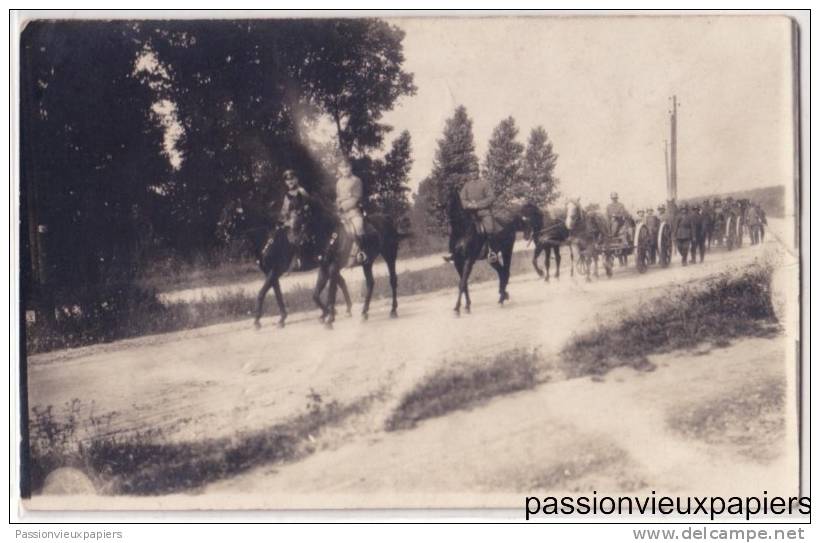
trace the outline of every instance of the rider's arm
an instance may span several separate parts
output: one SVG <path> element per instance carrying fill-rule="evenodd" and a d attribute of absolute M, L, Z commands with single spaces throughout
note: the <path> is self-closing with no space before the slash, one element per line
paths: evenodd
<path fill-rule="evenodd" d="M 473 202 L 475 209 L 485 209 L 490 207 L 494 203 L 495 198 L 490 188 L 485 185 L 482 190 L 482 198 L 479 199 Z"/>
<path fill-rule="evenodd" d="M 361 180 L 357 177 L 353 177 L 354 181 L 351 185 L 348 193 L 344 195 L 342 199 L 338 202 L 338 206 L 341 211 L 346 212 L 351 210 L 358 206 L 362 196 L 362 185 Z"/>
<path fill-rule="evenodd" d="M 461 189 L 459 193 L 459 198 L 464 209 L 472 209 L 473 205 L 467 194 L 467 185 L 465 184 Z"/>

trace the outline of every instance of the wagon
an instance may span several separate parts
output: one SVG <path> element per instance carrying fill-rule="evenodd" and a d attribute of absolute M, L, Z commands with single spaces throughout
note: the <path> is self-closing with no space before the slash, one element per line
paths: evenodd
<path fill-rule="evenodd" d="M 603 264 L 608 278 L 613 275 L 615 259 L 619 257 L 624 257 L 635 254 L 636 270 L 640 273 L 646 272 L 650 262 L 650 251 L 653 241 L 648 226 L 643 222 L 637 222 L 634 227 L 634 231 L 630 232 L 628 228 L 623 234 L 607 237 L 597 244 L 593 256 L 594 258 L 603 257 Z M 579 263 L 584 261 L 580 258 Z"/>

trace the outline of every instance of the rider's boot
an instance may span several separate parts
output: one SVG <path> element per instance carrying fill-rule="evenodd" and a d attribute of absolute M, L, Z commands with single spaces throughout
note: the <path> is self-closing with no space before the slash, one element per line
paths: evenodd
<path fill-rule="evenodd" d="M 364 243 L 363 236 L 359 235 L 356 235 L 355 240 L 357 248 L 356 259 L 357 264 L 361 264 L 365 263 L 367 259 L 367 255 L 364 251 Z"/>

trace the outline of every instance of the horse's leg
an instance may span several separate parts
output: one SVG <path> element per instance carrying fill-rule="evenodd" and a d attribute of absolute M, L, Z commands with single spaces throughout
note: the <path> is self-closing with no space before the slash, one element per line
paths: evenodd
<path fill-rule="evenodd" d="M 321 301 L 321 293 L 325 287 L 329 279 L 327 270 L 323 267 L 320 267 L 315 287 L 313 293 L 313 299 L 316 305 L 321 309 L 322 313 L 320 317 L 320 321 L 324 321 L 324 320 L 328 314 L 328 307 Z"/>
<path fill-rule="evenodd" d="M 574 278 L 575 265 L 574 260 L 574 252 L 575 252 L 571 243 L 568 245 L 570 253 L 571 264 L 570 271 L 570 276 Z"/>
<path fill-rule="evenodd" d="M 469 313 L 469 297 L 467 293 L 469 276 L 475 261 L 471 258 L 467 258 L 463 263 L 463 268 L 460 273 L 459 292 L 456 306 L 454 310 L 457 315 L 460 314 L 461 300 L 463 292 L 468 300 L 465 309 Z"/>
<path fill-rule="evenodd" d="M 262 326 L 260 322 L 263 313 L 264 301 L 268 291 L 276 278 L 276 274 L 275 270 L 271 270 L 266 277 L 264 282 L 257 296 L 257 301 L 254 322 L 254 327 L 258 329 Z"/>
<path fill-rule="evenodd" d="M 392 295 L 392 302 L 390 316 L 391 318 L 395 318 L 398 316 L 397 311 L 398 304 L 397 299 L 397 286 L 396 261 L 396 254 L 392 254 L 385 258 L 386 265 L 387 265 Z"/>
<path fill-rule="evenodd" d="M 560 250 L 560 245 L 557 244 L 553 246 L 554 257 L 556 264 L 556 269 L 555 278 L 558 279 L 560 278 L 560 265 L 561 261 Z"/>
<path fill-rule="evenodd" d="M 274 277 L 273 281 L 272 286 L 274 290 L 276 300 L 279 307 L 280 317 L 277 326 L 280 328 L 284 328 L 285 324 L 285 321 L 288 316 L 283 297 L 281 287 L 279 282 L 278 277 Z"/>
<path fill-rule="evenodd" d="M 547 245 L 544 252 L 545 273 L 544 277 L 546 282 L 548 282 L 550 278 L 550 258 L 551 246 Z"/>
<path fill-rule="evenodd" d="M 374 286 L 375 281 L 374 280 L 372 270 L 372 260 L 368 259 L 362 266 L 365 278 L 366 290 L 365 298 L 362 311 L 362 316 L 363 320 L 368 320 L 369 307 Z"/>
<path fill-rule="evenodd" d="M 329 281 L 327 307 L 327 316 L 325 319 L 325 327 L 332 330 L 335 319 L 335 307 L 337 288 L 339 283 L 340 271 L 336 264 L 332 263 L 329 267 L 328 271 Z"/>
<path fill-rule="evenodd" d="M 510 299 L 509 293 L 507 291 L 508 282 L 509 284 L 514 238 L 507 246 L 500 249 L 503 255 L 503 263 L 501 271 L 502 273 L 502 281 L 499 304 L 501 304 Z"/>
<path fill-rule="evenodd" d="M 453 263 L 459 277 L 457 302 L 454 308 L 454 312 L 458 315 L 460 314 L 461 300 L 463 292 L 462 285 L 462 281 L 464 269 L 464 260 L 460 256 L 456 255 L 453 260 Z"/>
<path fill-rule="evenodd" d="M 544 273 L 538 265 L 538 259 L 542 251 L 543 247 L 538 243 L 536 243 L 533 255 L 532 262 L 534 268 L 539 277 L 544 277 Z M 546 260 L 547 280 L 549 279 L 548 275 L 549 269 L 549 252 L 547 249 Z"/>
<path fill-rule="evenodd" d="M 346 314 L 348 317 L 352 315 L 352 303 L 350 295 L 347 287 L 346 282 L 340 272 L 338 279 L 338 285 L 342 293 L 345 300 L 346 308 Z"/>

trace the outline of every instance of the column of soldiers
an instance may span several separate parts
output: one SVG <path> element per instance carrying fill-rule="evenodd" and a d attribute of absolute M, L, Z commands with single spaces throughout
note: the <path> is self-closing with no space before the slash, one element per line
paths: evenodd
<path fill-rule="evenodd" d="M 684 203 L 678 207 L 670 201 L 671 212 L 667 212 L 667 206 L 662 204 L 657 207 L 657 215 L 652 208 L 637 210 L 638 219 L 646 224 L 654 243 L 651 244 L 649 258 L 651 265 L 657 262 L 657 238 L 662 221 L 671 224 L 673 239 L 680 255 L 682 265 L 686 266 L 690 263 L 703 262 L 716 221 L 716 214 L 720 213 L 725 217 L 736 215 L 749 230 L 752 237 L 752 244 L 761 243 L 763 234 L 762 226 L 767 224 L 765 212 L 759 204 L 746 199 L 738 200 L 728 197 L 724 201 L 717 197 L 711 200 L 705 198 L 700 205 L 696 203 L 691 205 Z M 759 234 L 751 234 L 752 227 L 758 227 Z"/>

